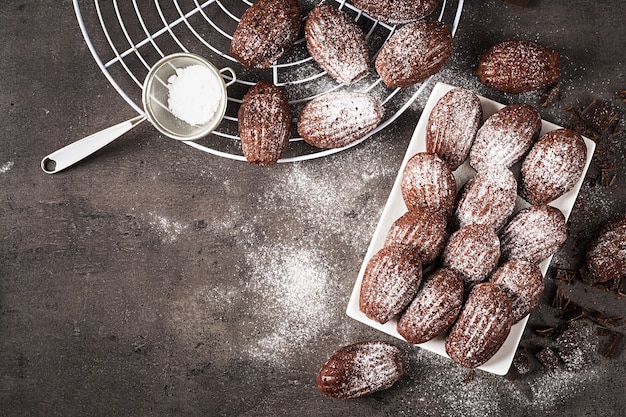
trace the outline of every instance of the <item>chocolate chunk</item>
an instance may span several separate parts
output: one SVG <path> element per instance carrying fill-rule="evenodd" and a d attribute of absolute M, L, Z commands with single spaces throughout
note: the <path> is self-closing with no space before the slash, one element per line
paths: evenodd
<path fill-rule="evenodd" d="M 535 354 L 536 357 L 542 365 L 550 371 L 554 371 L 558 367 L 559 363 L 559 359 L 555 352 L 551 348 L 547 347 L 540 351 Z"/>
<path fill-rule="evenodd" d="M 581 339 L 585 338 L 577 329 L 570 327 L 557 337 L 556 341 L 558 350 L 558 355 L 563 363 L 566 370 L 571 371 L 576 371 L 581 370 L 588 361 L 588 356 L 583 349 L 581 345 Z"/>
<path fill-rule="evenodd" d="M 585 124 L 599 133 L 602 134 L 606 133 L 613 123 L 617 120 L 618 112 L 607 103 L 594 98 L 594 100 L 581 112 L 580 117 Z"/>

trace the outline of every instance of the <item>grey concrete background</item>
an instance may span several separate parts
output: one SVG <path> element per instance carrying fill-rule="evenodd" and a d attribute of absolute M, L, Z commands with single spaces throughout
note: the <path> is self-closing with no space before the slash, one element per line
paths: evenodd
<path fill-rule="evenodd" d="M 7 416 L 322 416 L 362 415 L 471 416 L 624 416 L 625 351 L 623 342 L 611 360 L 600 354 L 608 338 L 597 334 L 591 319 L 576 321 L 576 365 L 548 371 L 539 366 L 516 380 L 479 372 L 466 384 L 466 372 L 448 360 L 394 340 L 347 317 L 344 312 L 356 276 L 427 95 L 421 96 L 393 126 L 353 149 L 323 159 L 263 169 L 209 155 L 159 136 L 147 123 L 77 166 L 50 177 L 39 169 L 40 158 L 70 142 L 132 116 L 132 110 L 111 87 L 94 62 L 79 31 L 71 1 L 0 1 L 0 226 L 0 415 Z M 616 93 L 626 88 L 624 53 L 624 3 L 620 1 L 531 1 L 528 9 L 490 0 L 466 2 L 452 58 L 436 80 L 468 87 L 501 103 L 524 102 L 537 106 L 544 119 L 573 128 L 577 119 L 567 107 L 582 107 L 596 97 L 623 111 L 626 107 Z M 600 153 L 594 160 L 569 223 L 569 240 L 554 258 L 541 303 L 532 315 L 520 345 L 534 352 L 545 346 L 560 348 L 554 337 L 540 338 L 533 329 L 542 326 L 566 327 L 551 304 L 556 289 L 555 268 L 579 269 L 585 245 L 603 222 L 626 210 L 625 135 L 598 137 Z M 562 57 L 561 99 L 545 109 L 540 107 L 540 94 L 505 95 L 482 87 L 473 74 L 478 55 L 490 45 L 509 39 L 533 39 L 558 49 Z M 409 360 L 409 373 L 389 390 L 356 401 L 338 401 L 322 397 L 315 385 L 316 372 L 332 351 L 348 343 L 374 339 L 391 341 L 404 349 Z M 610 315 L 624 315 L 624 297 L 580 283 L 562 286 L 564 293 L 578 305 Z M 601 182 L 602 168 L 616 178 L 610 186 Z M 622 323 L 613 330 L 626 331 Z"/>

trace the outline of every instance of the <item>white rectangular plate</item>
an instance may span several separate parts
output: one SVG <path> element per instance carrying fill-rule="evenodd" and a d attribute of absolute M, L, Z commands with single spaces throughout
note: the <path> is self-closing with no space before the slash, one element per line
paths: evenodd
<path fill-rule="evenodd" d="M 397 318 L 393 319 L 386 324 L 382 325 L 370 319 L 359 310 L 359 296 L 363 275 L 369 260 L 383 245 L 387 233 L 392 223 L 407 210 L 402 197 L 401 190 L 402 173 L 407 162 L 414 154 L 425 151 L 425 139 L 427 122 L 431 111 L 436 103 L 446 92 L 456 87 L 441 83 L 436 84 L 425 106 L 414 132 L 398 174 L 363 262 L 349 301 L 347 309 L 348 316 L 381 331 L 398 338 L 404 340 L 396 330 Z M 512 327 L 511 331 L 503 346 L 490 360 L 478 368 L 499 375 L 505 375 L 509 369 L 526 324 L 528 316 Z M 587 160 L 581 177 L 573 189 L 549 204 L 561 210 L 567 220 L 571 212 L 595 150 L 595 143 L 587 138 L 583 138 L 587 147 Z M 447 357 L 444 346 L 445 336 L 441 336 L 417 346 Z M 483 120 L 502 108 L 503 104 L 479 96 L 483 110 Z M 474 172 L 466 163 L 454 172 L 457 183 L 457 188 L 461 188 Z M 541 135 L 561 127 L 549 122 L 542 121 Z M 540 268 L 544 276 L 551 262 L 551 257 L 540 264 Z M 516 212 L 528 205 L 524 200 L 518 197 Z M 513 169 L 518 180 L 520 174 Z"/>

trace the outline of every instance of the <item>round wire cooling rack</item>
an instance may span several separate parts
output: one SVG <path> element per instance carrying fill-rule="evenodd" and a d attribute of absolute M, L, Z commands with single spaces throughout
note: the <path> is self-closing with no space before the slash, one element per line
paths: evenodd
<path fill-rule="evenodd" d="M 219 68 L 230 67 L 235 70 L 237 81 L 228 89 L 228 103 L 225 118 L 212 134 L 197 141 L 185 141 L 189 146 L 214 155 L 244 161 L 237 126 L 237 112 L 243 96 L 249 87 L 262 80 L 271 82 L 285 90 L 295 115 L 307 102 L 318 96 L 331 91 L 342 90 L 366 92 L 373 95 L 385 107 L 385 115 L 380 125 L 366 136 L 348 146 L 354 146 L 390 125 L 408 108 L 429 84 L 430 78 L 412 87 L 391 89 L 386 87 L 373 69 L 367 78 L 349 86 L 339 84 L 321 69 L 308 54 L 303 36 L 295 43 L 291 51 L 268 69 L 245 69 L 229 54 L 230 42 L 241 16 L 254 2 L 245 0 L 73 0 L 74 9 L 84 38 L 95 60 L 108 80 L 129 105 L 140 114 L 144 113 L 141 103 L 142 83 L 150 68 L 163 56 L 182 51 L 204 56 Z M 395 32 L 396 28 L 373 19 L 344 0 L 327 1 L 352 16 L 365 33 L 370 53 L 374 57 L 387 39 Z M 290 143 L 279 162 L 303 161 L 329 155 L 345 149 L 320 149 L 309 145 L 299 137 L 294 127 Z M 464 0 L 440 0 L 438 7 L 428 18 L 435 18 L 447 25 L 455 35 L 463 8 Z M 300 2 L 303 8 L 303 16 L 321 1 L 305 0 Z"/>

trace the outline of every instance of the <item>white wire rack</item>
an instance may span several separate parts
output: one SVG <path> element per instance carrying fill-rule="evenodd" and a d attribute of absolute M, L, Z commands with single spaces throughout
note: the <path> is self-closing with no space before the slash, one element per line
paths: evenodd
<path fill-rule="evenodd" d="M 108 80 L 132 108 L 140 114 L 144 113 L 141 104 L 141 93 L 143 81 L 150 68 L 163 56 L 182 51 L 196 53 L 212 61 L 218 68 L 232 67 L 237 75 L 237 82 L 228 89 L 228 103 L 226 115 L 219 127 L 210 135 L 197 141 L 183 142 L 202 151 L 218 156 L 245 161 L 239 140 L 237 126 L 237 111 L 246 90 L 260 80 L 271 81 L 286 92 L 295 115 L 307 102 L 324 93 L 341 89 L 368 92 L 378 99 L 385 109 L 385 116 L 381 124 L 365 137 L 349 146 L 354 146 L 388 126 L 400 116 L 426 88 L 430 79 L 410 88 L 388 89 L 373 70 L 368 77 L 351 86 L 344 86 L 331 79 L 309 56 L 302 35 L 287 55 L 268 69 L 252 70 L 241 67 L 229 53 L 230 41 L 242 14 L 254 2 L 242 0 L 73 0 L 75 12 L 84 38 L 95 60 Z M 352 16 L 365 33 L 371 55 L 375 56 L 382 45 L 394 32 L 396 28 L 374 20 L 344 0 L 329 1 Z M 301 161 L 325 156 L 345 149 L 317 149 L 305 143 L 294 130 L 290 144 L 279 162 Z M 435 18 L 447 25 L 455 36 L 465 0 L 440 0 L 438 8 L 429 18 Z M 304 14 L 321 1 L 301 0 Z"/>

